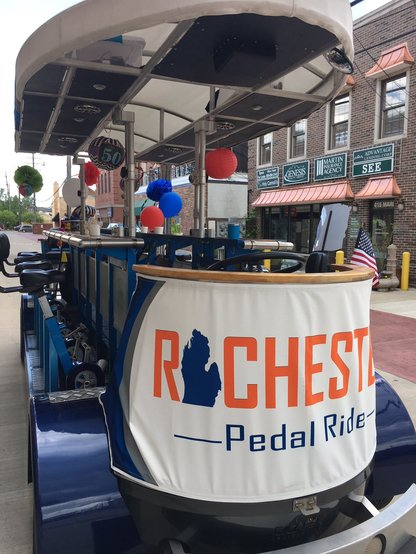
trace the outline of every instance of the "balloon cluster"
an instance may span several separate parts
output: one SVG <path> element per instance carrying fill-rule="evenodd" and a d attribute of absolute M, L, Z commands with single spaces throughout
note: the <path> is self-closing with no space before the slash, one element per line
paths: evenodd
<path fill-rule="evenodd" d="M 19 166 L 15 172 L 14 176 L 14 180 L 18 186 L 19 193 L 23 196 L 26 197 L 30 196 L 31 194 L 39 192 L 42 188 L 43 184 L 43 179 L 39 171 L 32 167 L 27 165 Z"/>
<path fill-rule="evenodd" d="M 148 227 L 151 232 L 155 227 L 162 226 L 164 222 L 164 218 L 169 218 L 177 216 L 182 208 L 182 199 L 179 194 L 172 192 L 172 185 L 169 180 L 159 179 L 148 185 L 146 192 L 147 197 L 151 200 L 159 203 L 159 207 L 153 206 L 148 206 L 142 210 L 140 218 L 141 224 Z"/>

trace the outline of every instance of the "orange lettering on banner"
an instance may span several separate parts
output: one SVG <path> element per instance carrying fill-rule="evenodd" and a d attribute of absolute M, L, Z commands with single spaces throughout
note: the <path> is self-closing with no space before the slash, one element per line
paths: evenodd
<path fill-rule="evenodd" d="M 305 339 L 305 405 L 309 406 L 323 401 L 324 397 L 323 392 L 313 392 L 313 375 L 323 371 L 323 365 L 321 362 L 317 363 L 313 363 L 313 348 L 319 345 L 326 344 L 327 335 L 306 336 Z"/>
<path fill-rule="evenodd" d="M 265 339 L 265 360 L 266 366 L 265 370 L 266 408 L 276 408 L 276 383 L 277 377 L 287 377 L 288 403 L 288 407 L 296 407 L 298 404 L 298 361 L 299 339 L 296 337 L 290 337 L 288 340 L 288 366 L 275 366 L 276 348 L 276 339 L 270 337 Z"/>
<path fill-rule="evenodd" d="M 256 407 L 258 402 L 257 393 L 257 385 L 253 384 L 247 384 L 247 394 L 246 398 L 236 398 L 235 393 L 235 374 L 234 351 L 237 348 L 245 348 L 247 352 L 247 361 L 257 361 L 257 340 L 251 337 L 226 337 L 224 341 L 224 401 L 226 406 L 230 408 L 240 408 L 251 409 Z"/>
<path fill-rule="evenodd" d="M 354 331 L 354 338 L 357 339 L 358 366 L 358 372 L 359 370 L 358 379 L 358 390 L 360 393 L 363 389 L 363 362 L 362 358 L 363 354 L 363 338 L 369 335 L 369 330 L 367 326 L 366 328 L 356 329 Z"/>
<path fill-rule="evenodd" d="M 341 398 L 347 395 L 349 384 L 350 371 L 348 367 L 342 359 L 338 351 L 340 342 L 345 342 L 345 352 L 352 352 L 353 340 L 352 332 L 340 332 L 333 335 L 331 345 L 331 358 L 339 370 L 342 376 L 342 385 L 338 388 L 338 380 L 335 376 L 329 379 L 329 398 L 334 399 Z"/>
<path fill-rule="evenodd" d="M 155 333 L 154 366 L 154 396 L 161 398 L 162 394 L 162 368 L 165 375 L 171 399 L 179 402 L 179 396 L 174 377 L 173 371 L 179 367 L 179 337 L 178 332 L 161 330 L 157 329 Z M 170 359 L 168 360 L 163 359 L 163 341 L 170 341 Z"/>
<path fill-rule="evenodd" d="M 369 332 L 369 349 L 368 370 L 368 385 L 369 387 L 373 385 L 374 385 L 375 381 L 373 358 L 372 347 L 371 335 Z"/>

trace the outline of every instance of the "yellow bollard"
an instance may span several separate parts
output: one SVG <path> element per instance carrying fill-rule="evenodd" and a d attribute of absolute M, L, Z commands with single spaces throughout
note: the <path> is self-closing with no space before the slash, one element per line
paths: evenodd
<path fill-rule="evenodd" d="M 338 250 L 337 252 L 336 250 L 336 254 L 335 261 L 336 265 L 343 265 L 344 263 L 344 253 L 342 250 Z"/>
<path fill-rule="evenodd" d="M 270 271 L 271 269 L 271 260 L 269 259 L 265 259 L 263 263 L 264 263 L 264 267 Z M 269 249 L 265 249 L 264 252 L 270 252 L 270 250 Z"/>
<path fill-rule="evenodd" d="M 403 252 L 402 259 L 401 285 L 401 290 L 405 291 L 408 290 L 409 286 L 410 260 L 410 253 L 408 252 Z"/>

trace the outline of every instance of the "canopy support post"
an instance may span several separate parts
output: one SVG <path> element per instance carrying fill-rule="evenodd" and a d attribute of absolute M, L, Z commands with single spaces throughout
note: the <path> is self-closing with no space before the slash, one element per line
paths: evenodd
<path fill-rule="evenodd" d="M 135 116 L 134 112 L 127 112 L 119 110 L 114 113 L 113 120 L 114 124 L 123 124 L 125 129 L 125 141 L 127 176 L 126 180 L 124 204 L 125 225 L 129 237 L 136 237 L 135 203 L 135 164 L 134 141 L 134 128 Z"/>
<path fill-rule="evenodd" d="M 215 122 L 211 118 L 196 122 L 195 129 L 195 154 L 196 172 L 194 186 L 195 186 L 194 199 L 194 221 L 195 229 L 192 230 L 192 234 L 198 236 L 203 237 L 205 233 L 206 219 L 206 195 L 207 187 L 205 165 L 206 141 L 206 134 L 212 134 L 215 130 Z"/>
<path fill-rule="evenodd" d="M 80 184 L 80 234 L 83 235 L 86 233 L 86 197 L 85 170 L 85 160 L 76 155 L 73 160 L 73 163 L 80 166 L 79 174 Z"/>

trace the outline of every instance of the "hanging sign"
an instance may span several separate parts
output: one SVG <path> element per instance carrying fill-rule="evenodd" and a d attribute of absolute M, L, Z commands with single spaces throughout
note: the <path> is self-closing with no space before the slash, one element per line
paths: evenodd
<path fill-rule="evenodd" d="M 258 169 L 256 172 L 256 177 L 257 189 L 279 188 L 279 166 L 271 166 L 263 169 Z"/>
<path fill-rule="evenodd" d="M 347 157 L 347 153 L 342 153 L 344 154 L 331 155 L 318 158 L 314 160 L 314 180 L 318 181 L 342 178 L 346 177 Z"/>
<path fill-rule="evenodd" d="M 283 185 L 294 185 L 304 183 L 308 183 L 310 176 L 310 164 L 309 159 L 305 161 L 291 163 L 283 165 Z"/>
<path fill-rule="evenodd" d="M 394 164 L 394 144 L 388 144 L 362 150 L 353 151 L 352 172 L 353 177 L 373 175 L 376 174 L 392 172 Z"/>

